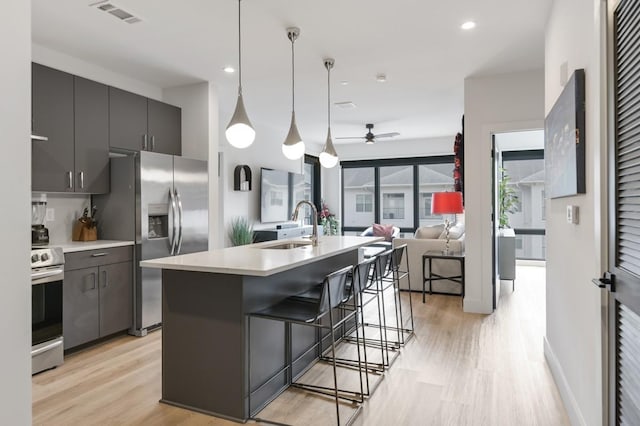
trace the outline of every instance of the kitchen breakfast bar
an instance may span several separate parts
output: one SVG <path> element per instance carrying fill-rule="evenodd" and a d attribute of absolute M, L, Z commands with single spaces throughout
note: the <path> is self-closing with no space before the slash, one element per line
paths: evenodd
<path fill-rule="evenodd" d="M 290 296 L 301 293 L 322 282 L 326 275 L 345 266 L 358 264 L 358 248 L 383 240 L 379 237 L 321 236 L 316 247 L 303 239 L 274 241 L 145 261 L 139 263 L 143 267 L 162 269 L 162 402 L 232 420 L 244 422 L 261 409 L 289 386 L 291 379 L 303 372 L 317 359 L 319 335 L 316 329 L 253 317 L 249 328 L 247 314 L 269 307 Z M 251 377 L 251 407 L 249 407 L 249 373 Z"/>

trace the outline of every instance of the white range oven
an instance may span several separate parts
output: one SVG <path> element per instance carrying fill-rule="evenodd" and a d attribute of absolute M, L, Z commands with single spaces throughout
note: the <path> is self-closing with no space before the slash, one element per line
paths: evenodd
<path fill-rule="evenodd" d="M 63 364 L 63 318 L 62 314 L 63 300 L 64 256 L 62 248 L 58 247 L 51 247 L 47 248 L 35 248 L 31 250 L 32 323 L 32 375 L 57 366 Z"/>

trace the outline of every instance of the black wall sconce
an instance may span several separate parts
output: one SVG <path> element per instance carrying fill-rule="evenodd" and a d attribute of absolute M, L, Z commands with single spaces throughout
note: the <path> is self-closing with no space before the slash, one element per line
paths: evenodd
<path fill-rule="evenodd" d="M 250 191 L 252 188 L 252 173 L 250 167 L 247 165 L 237 165 L 234 170 L 234 190 L 239 191 Z"/>

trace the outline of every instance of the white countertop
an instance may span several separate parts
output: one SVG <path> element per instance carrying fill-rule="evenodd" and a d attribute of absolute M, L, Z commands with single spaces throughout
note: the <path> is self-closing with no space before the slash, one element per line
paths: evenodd
<path fill-rule="evenodd" d="M 47 245 L 50 247 L 62 247 L 64 253 L 76 252 L 90 250 L 102 249 L 125 246 L 129 246 L 134 245 L 133 241 L 105 240 L 98 240 L 94 241 L 75 241 L 57 244 L 55 243 Z"/>
<path fill-rule="evenodd" d="M 139 262 L 141 267 L 230 274 L 238 275 L 267 276 L 307 264 L 325 258 L 359 248 L 378 241 L 382 241 L 383 237 L 333 236 L 320 236 L 317 247 L 309 246 L 290 249 L 269 249 L 268 247 L 291 242 L 310 241 L 300 238 L 277 240 L 242 246 L 149 260 Z"/>

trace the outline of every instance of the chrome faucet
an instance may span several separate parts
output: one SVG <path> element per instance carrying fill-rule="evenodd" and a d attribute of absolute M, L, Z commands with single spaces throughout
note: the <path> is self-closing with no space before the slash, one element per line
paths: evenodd
<path fill-rule="evenodd" d="M 318 245 L 318 229 L 317 210 L 314 204 L 307 200 L 302 200 L 297 203 L 291 221 L 298 221 L 298 214 L 300 207 L 304 204 L 308 204 L 312 208 L 313 212 L 313 230 L 311 238 L 312 243 L 313 247 Z"/>

